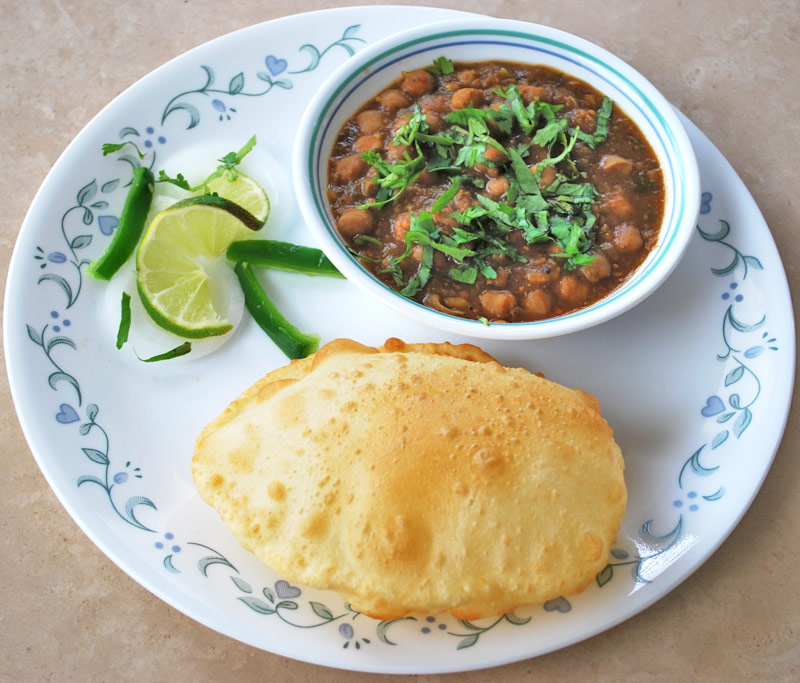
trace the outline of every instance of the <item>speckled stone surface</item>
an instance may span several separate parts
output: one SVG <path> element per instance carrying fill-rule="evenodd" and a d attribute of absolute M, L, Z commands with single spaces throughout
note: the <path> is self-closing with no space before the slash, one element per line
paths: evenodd
<path fill-rule="evenodd" d="M 77 527 L 53 495 L 35 463 L 20 430 L 3 373 L 0 416 L 3 483 L 0 508 L 0 680 L 15 681 L 356 681 L 389 678 L 333 670 L 290 660 L 245 646 L 194 622 L 151 595 L 110 562 Z M 546 2 L 439 0 L 438 5 L 549 24 L 599 43 L 635 66 L 710 137 L 739 173 L 764 214 L 780 250 L 795 299 L 800 282 L 800 184 L 797 156 L 800 145 L 800 7 L 795 0 L 755 3 L 749 0 L 686 2 L 615 0 Z M 597 680 L 798 680 L 800 676 L 800 572 L 800 472 L 796 400 L 782 445 L 759 496 L 729 539 L 697 572 L 656 605 L 611 630 L 562 651 L 488 671 L 438 676 L 442 681 Z M 112 98 L 160 64 L 203 42 L 242 27 L 295 12 L 359 3 L 301 0 L 290 4 L 265 0 L 239 0 L 234 3 L 201 0 L 94 3 L 87 0 L 0 0 L 0 168 L 5 206 L 0 231 L 0 264 L 4 282 L 13 245 L 27 208 L 49 168 L 78 131 Z M 413 676 L 421 682 L 434 676 Z"/>

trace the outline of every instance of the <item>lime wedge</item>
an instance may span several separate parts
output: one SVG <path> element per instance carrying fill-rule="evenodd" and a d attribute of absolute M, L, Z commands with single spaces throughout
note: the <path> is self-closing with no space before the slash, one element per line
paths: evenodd
<path fill-rule="evenodd" d="M 250 177 L 236 170 L 236 180 L 230 180 L 226 171 L 206 184 L 206 192 L 214 193 L 239 205 L 250 213 L 263 224 L 267 220 L 270 210 L 270 205 L 268 197 L 263 188 Z"/>
<path fill-rule="evenodd" d="M 238 205 L 227 199 L 212 195 L 201 195 L 178 202 L 155 216 L 138 247 L 136 262 L 137 286 L 144 308 L 159 326 L 182 337 L 194 339 L 222 335 L 233 327 L 221 311 L 225 294 L 215 290 L 223 278 L 214 278 L 211 274 L 232 242 L 251 238 L 262 225 L 258 219 Z"/>

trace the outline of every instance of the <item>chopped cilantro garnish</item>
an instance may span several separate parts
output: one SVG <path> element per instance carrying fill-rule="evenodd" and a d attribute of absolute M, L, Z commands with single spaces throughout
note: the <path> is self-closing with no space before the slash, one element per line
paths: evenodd
<path fill-rule="evenodd" d="M 433 249 L 426 245 L 423 249 L 422 259 L 420 266 L 417 272 L 400 292 L 403 296 L 411 297 L 415 296 L 427 283 L 430 277 L 433 263 Z"/>
<path fill-rule="evenodd" d="M 397 131 L 393 139 L 393 144 L 396 146 L 400 145 L 411 146 L 415 141 L 416 136 L 418 132 L 426 133 L 428 129 L 426 118 L 419 105 L 414 103 L 414 112 L 407 122 Z"/>
<path fill-rule="evenodd" d="M 404 161 L 393 164 L 386 161 L 375 151 L 366 151 L 362 153 L 362 158 L 377 170 L 377 174 L 373 180 L 380 188 L 374 201 L 360 206 L 359 208 L 366 208 L 383 206 L 397 198 L 407 186 L 416 180 L 426 167 L 425 158 L 418 148 L 419 155 L 413 159 L 406 153 Z"/>
<path fill-rule="evenodd" d="M 512 170 L 519 186 L 519 189 L 528 194 L 539 194 L 539 189 L 538 182 L 519 153 L 516 149 L 510 148 L 508 151 L 510 157 Z"/>
<path fill-rule="evenodd" d="M 432 65 L 427 67 L 427 71 L 436 76 L 446 75 L 454 72 L 454 66 L 452 61 L 444 56 L 440 56 L 433 61 Z"/>
<path fill-rule="evenodd" d="M 135 150 L 140 160 L 145 159 L 145 154 L 140 150 L 136 144 L 130 141 L 126 141 L 122 143 L 104 143 L 101 148 L 104 156 L 121 150 L 128 145 L 131 145 Z"/>
<path fill-rule="evenodd" d="M 444 209 L 451 200 L 455 197 L 459 190 L 461 185 L 461 179 L 458 176 L 451 181 L 451 185 L 436 201 L 431 208 L 431 213 L 437 213 Z"/>
<path fill-rule="evenodd" d="M 380 272 L 392 278 L 404 296 L 415 297 L 430 280 L 434 255 L 437 251 L 447 256 L 451 264 L 447 272 L 453 281 L 473 285 L 479 276 L 490 280 L 498 277 L 492 259 L 499 255 L 521 263 L 527 260 L 509 241 L 510 235 L 521 235 L 528 244 L 551 242 L 558 246 L 553 256 L 563 259 L 567 271 L 593 262 L 593 229 L 597 220 L 591 209 L 599 194 L 573 160 L 571 151 L 579 140 L 593 148 L 606 140 L 614 102 L 606 97 L 597 113 L 597 127 L 592 135 L 570 126 L 569 119 L 561 113 L 565 106 L 536 100 L 526 105 L 517 84 L 492 91 L 503 100 L 485 108 L 470 106 L 443 115 L 444 128 L 434 132 L 418 103 L 394 136 L 393 145 L 409 147 L 403 159 L 390 164 L 378 152 L 364 152 L 361 157 L 377 171 L 372 181 L 380 187 L 374 199 L 358 208 L 381 207 L 398 198 L 425 170 L 449 177 L 450 184 L 425 210 L 413 212 L 402 255 L 390 259 Z M 459 225 L 442 229 L 434 220 L 468 183 L 483 189 L 485 167 L 494 168 L 509 181 L 499 202 L 484 194 L 476 194 L 474 205 L 448 214 Z M 410 279 L 400 266 L 416 245 L 422 246 L 422 259 L 416 272 Z M 426 70 L 438 77 L 455 72 L 452 61 L 440 56 Z M 359 236 L 354 246 L 366 249 L 376 245 L 377 239 Z M 503 145 L 495 136 L 510 136 L 511 144 Z"/>
<path fill-rule="evenodd" d="M 196 192 L 204 188 L 213 180 L 225 174 L 227 175 L 230 181 L 234 181 L 238 178 L 237 171 L 237 167 L 248 153 L 252 150 L 256 143 L 256 137 L 254 134 L 239 151 L 232 151 L 227 154 L 218 160 L 220 164 L 211 174 L 200 183 L 192 187 L 182 174 L 178 173 L 176 177 L 170 177 L 163 169 L 159 171 L 157 182 L 165 182 L 176 186 L 190 192 Z"/>
<path fill-rule="evenodd" d="M 579 129 L 575 129 L 575 133 L 579 139 L 585 143 L 593 149 L 607 139 L 608 133 L 608 125 L 613 110 L 614 102 L 610 98 L 605 97 L 597 116 L 596 127 L 594 133 L 585 133 Z"/>
<path fill-rule="evenodd" d="M 383 244 L 379 239 L 369 235 L 361 234 L 357 234 L 353 239 L 354 244 L 357 246 L 365 246 L 371 244 L 371 245 L 380 246 Z"/>
<path fill-rule="evenodd" d="M 475 284 L 479 270 L 475 267 L 463 267 L 461 268 L 455 268 L 450 270 L 449 273 L 450 278 L 456 281 L 471 285 Z"/>

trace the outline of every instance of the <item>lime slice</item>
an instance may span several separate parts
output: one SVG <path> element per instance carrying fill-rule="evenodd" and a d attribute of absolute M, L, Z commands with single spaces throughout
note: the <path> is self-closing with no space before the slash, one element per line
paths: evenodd
<path fill-rule="evenodd" d="M 250 177 L 236 170 L 236 180 L 230 180 L 226 171 L 206 184 L 206 192 L 214 193 L 239 205 L 250 213 L 263 224 L 267 220 L 270 210 L 269 200 L 263 188 Z"/>
<path fill-rule="evenodd" d="M 222 279 L 211 275 L 232 242 L 251 238 L 263 224 L 241 207 L 227 199 L 212 195 L 203 195 L 180 201 L 157 215 L 150 224 L 138 248 L 136 261 L 137 287 L 144 307 L 154 322 L 166 330 L 185 338 L 201 338 L 225 334 L 233 325 L 223 316 L 225 293 L 214 290 Z"/>

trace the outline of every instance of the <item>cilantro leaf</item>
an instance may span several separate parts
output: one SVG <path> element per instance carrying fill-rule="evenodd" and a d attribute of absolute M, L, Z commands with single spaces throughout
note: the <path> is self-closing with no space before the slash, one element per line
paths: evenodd
<path fill-rule="evenodd" d="M 539 193 L 539 186 L 537 180 L 517 150 L 509 147 L 508 153 L 511 161 L 512 169 L 520 189 L 527 194 L 535 194 Z"/>
<path fill-rule="evenodd" d="M 454 72 L 454 66 L 452 61 L 444 56 L 440 56 L 434 60 L 432 64 L 426 68 L 428 72 L 436 76 L 446 75 Z"/>
<path fill-rule="evenodd" d="M 417 272 L 400 292 L 401 295 L 411 298 L 417 294 L 427 283 L 431 274 L 433 262 L 433 249 L 426 245 L 423 249 L 422 259 L 420 266 Z"/>
<path fill-rule="evenodd" d="M 577 128 L 574 130 L 579 139 L 588 145 L 592 149 L 606 140 L 608 135 L 608 127 L 614 104 L 613 100 L 605 96 L 600 109 L 597 114 L 596 128 L 594 133 L 587 133 Z"/>
<path fill-rule="evenodd" d="M 170 177 L 163 169 L 160 169 L 157 182 L 164 182 L 175 185 L 180 188 L 191 192 L 201 188 L 199 187 L 193 189 L 181 173 L 178 173 L 177 177 L 175 178 Z"/>
<path fill-rule="evenodd" d="M 418 104 L 415 103 L 413 113 L 406 124 L 399 128 L 393 139 L 393 143 L 396 147 L 400 145 L 411 146 L 415 141 L 418 133 L 424 133 L 428 131 L 428 126 L 425 114 L 423 113 Z"/>
<path fill-rule="evenodd" d="M 478 269 L 472 265 L 468 267 L 450 269 L 449 276 L 452 280 L 466 284 L 473 285 L 476 281 L 478 273 Z"/>
<path fill-rule="evenodd" d="M 408 185 L 415 181 L 426 168 L 425 156 L 418 150 L 418 156 L 412 159 L 407 152 L 405 160 L 394 164 L 387 162 L 376 151 L 366 151 L 362 153 L 362 159 L 375 168 L 377 173 L 372 181 L 381 187 L 374 201 L 359 206 L 358 208 L 379 207 L 384 206 L 398 197 Z"/>
<path fill-rule="evenodd" d="M 121 143 L 104 143 L 101 148 L 103 156 L 106 156 L 117 151 L 120 151 L 128 145 L 132 146 L 135 150 L 140 160 L 144 160 L 145 155 L 133 141 L 126 141 Z"/>
<path fill-rule="evenodd" d="M 431 213 L 438 213 L 448 205 L 451 200 L 455 197 L 459 190 L 461 185 L 461 179 L 458 177 L 452 179 L 450 187 L 438 198 L 431 208 Z"/>
<path fill-rule="evenodd" d="M 254 134 L 239 151 L 234 151 L 230 152 L 218 160 L 220 164 L 213 172 L 200 183 L 192 187 L 185 178 L 182 173 L 178 173 L 176 177 L 170 177 L 163 169 L 159 171 L 157 182 L 165 182 L 176 186 L 190 192 L 196 192 L 206 187 L 210 182 L 226 173 L 230 181 L 235 181 L 238 176 L 236 168 L 238 165 L 253 148 L 256 143 L 256 137 Z"/>

